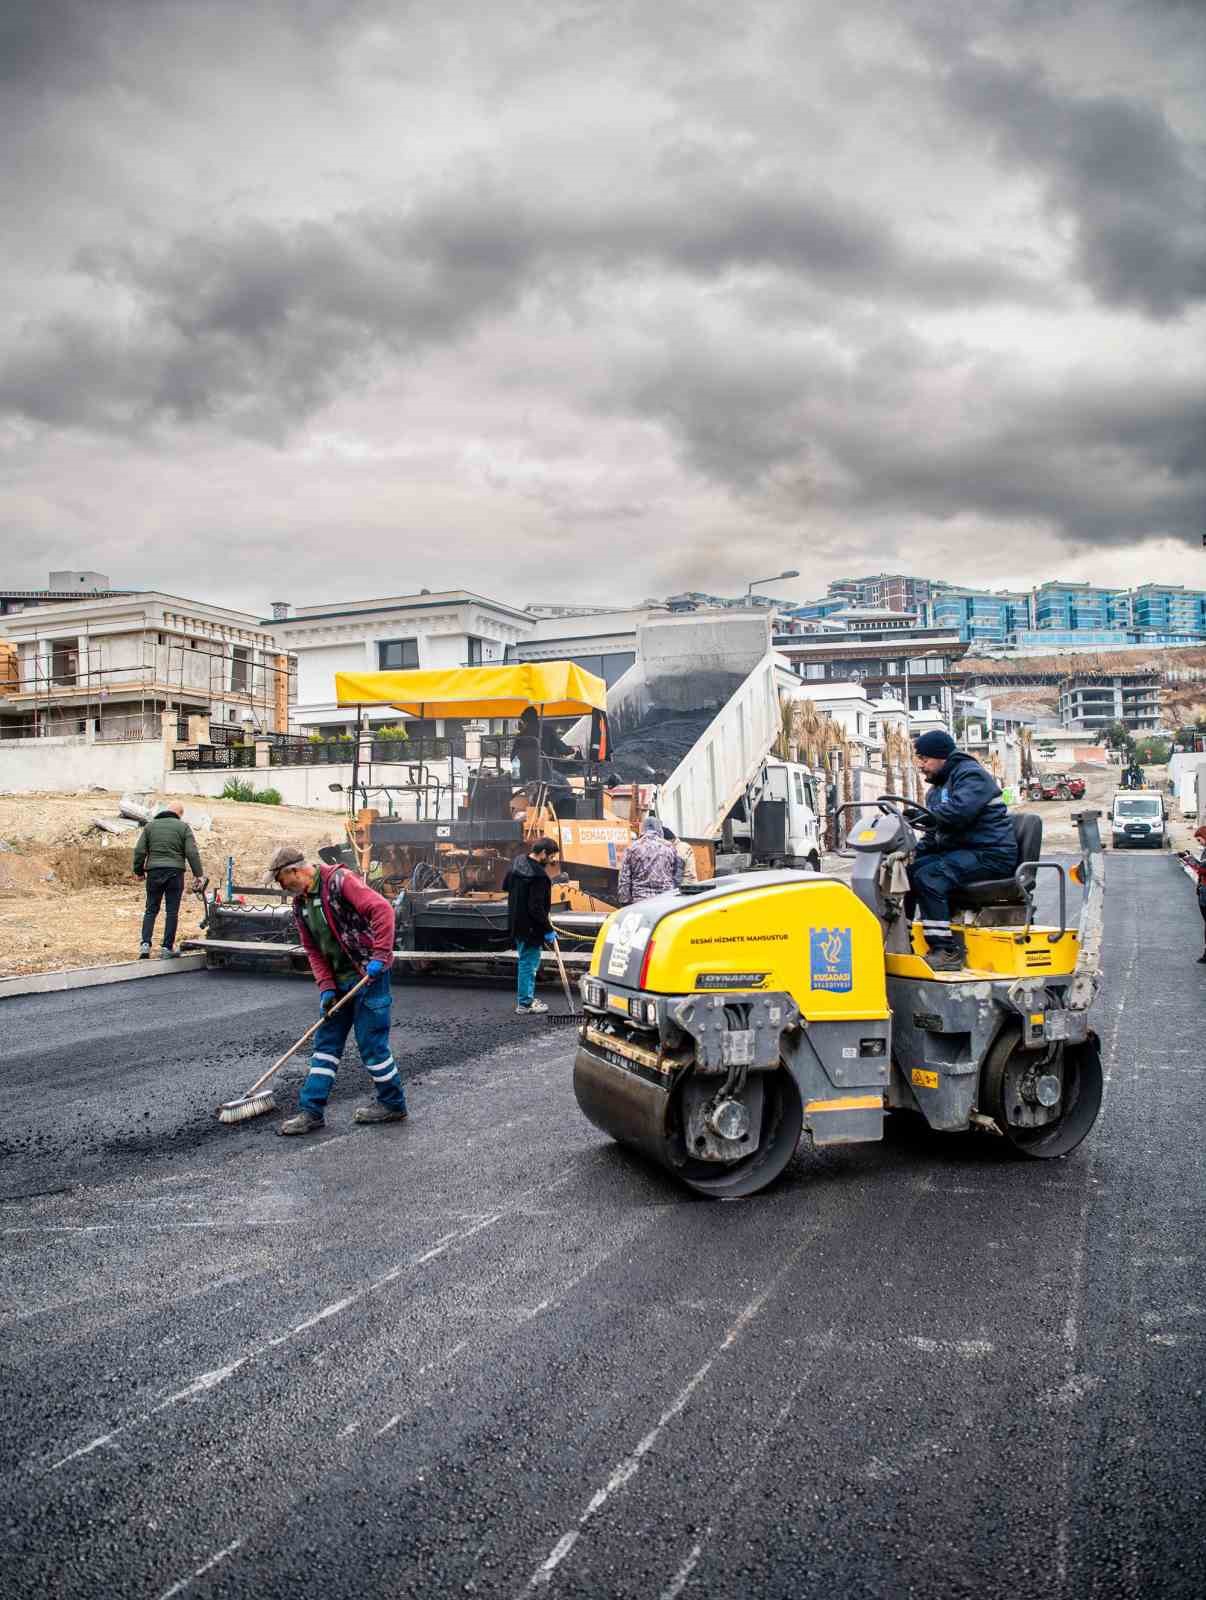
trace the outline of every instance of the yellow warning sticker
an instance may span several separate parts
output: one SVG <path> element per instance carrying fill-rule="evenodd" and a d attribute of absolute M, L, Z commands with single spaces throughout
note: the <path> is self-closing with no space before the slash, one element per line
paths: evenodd
<path fill-rule="evenodd" d="M 1044 1021 L 1044 1013 L 1040 1012 L 1030 1014 L 1030 1023 L 1035 1026 L 1043 1025 Z"/>
<path fill-rule="evenodd" d="M 939 1083 L 938 1072 L 915 1068 L 911 1072 L 911 1080 L 914 1086 L 936 1089 Z"/>
<path fill-rule="evenodd" d="M 875 835 L 874 828 L 862 830 L 858 835 L 859 841 L 863 842 L 874 839 Z"/>

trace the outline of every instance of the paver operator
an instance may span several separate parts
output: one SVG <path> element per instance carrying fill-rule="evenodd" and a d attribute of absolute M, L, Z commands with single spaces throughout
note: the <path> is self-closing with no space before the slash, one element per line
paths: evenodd
<path fill-rule="evenodd" d="M 192 870 L 195 888 L 201 889 L 204 877 L 201 859 L 191 827 L 183 821 L 183 804 L 178 799 L 164 802 L 142 828 L 134 852 L 133 868 L 135 875 L 146 882 L 145 907 L 141 931 L 139 959 L 149 959 L 155 924 L 161 904 L 164 910 L 164 925 L 161 955 L 166 958 L 176 958 L 175 942 L 186 867 Z"/>
<path fill-rule="evenodd" d="M 908 872 L 929 952 L 928 965 L 935 971 L 959 970 L 965 955 L 951 928 L 949 896 L 954 887 L 975 881 L 1010 877 L 1017 867 L 1017 842 L 1001 790 L 989 772 L 971 756 L 957 749 L 955 741 L 944 731 L 931 730 L 915 740 L 916 762 L 930 785 L 925 806 L 939 822 L 925 831 Z"/>
<path fill-rule="evenodd" d="M 268 870 L 281 888 L 293 896 L 293 910 L 302 944 L 320 992 L 320 1008 L 326 1020 L 313 1039 L 310 1069 L 299 1094 L 299 1113 L 278 1125 L 281 1135 L 303 1135 L 324 1126 L 325 1109 L 348 1035 L 354 1029 L 362 1061 L 376 1087 L 376 1103 L 356 1107 L 353 1121 L 363 1124 L 398 1122 L 408 1118 L 404 1089 L 390 1048 L 391 980 L 395 921 L 392 905 L 346 866 L 314 865 L 297 846 L 284 846 L 274 854 Z M 328 1016 L 333 1005 L 365 975 L 372 980 L 343 1008 Z"/>

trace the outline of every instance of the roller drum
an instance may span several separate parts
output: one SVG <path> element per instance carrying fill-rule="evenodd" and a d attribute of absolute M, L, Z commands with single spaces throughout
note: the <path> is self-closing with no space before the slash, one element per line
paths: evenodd
<path fill-rule="evenodd" d="M 651 1159 L 696 1192 L 712 1198 L 737 1198 L 751 1195 L 770 1185 L 787 1166 L 799 1142 L 803 1120 L 802 1102 L 794 1079 L 784 1067 L 765 1075 L 758 1146 L 753 1152 L 728 1164 L 689 1158 L 685 1149 L 676 1102 L 677 1088 L 664 1087 L 605 1059 L 584 1045 L 576 1055 L 573 1081 L 576 1098 L 585 1116 L 597 1127 L 622 1144 Z"/>

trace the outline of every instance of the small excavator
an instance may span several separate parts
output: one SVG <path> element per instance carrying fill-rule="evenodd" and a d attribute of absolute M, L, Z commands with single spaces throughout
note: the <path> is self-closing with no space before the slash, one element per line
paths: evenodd
<path fill-rule="evenodd" d="M 887 1114 L 912 1111 L 939 1131 L 983 1130 L 1029 1158 L 1063 1157 L 1085 1138 L 1097 1118 L 1103 1093 L 1100 1043 L 1087 1018 L 1099 982 L 1104 892 L 1104 860 L 1096 810 L 1076 814 L 1081 860 L 1070 869 L 1041 857 L 1042 821 L 1032 813 L 1013 815 L 1020 864 L 1010 878 L 964 884 L 951 898 L 965 954 L 963 970 L 933 972 L 919 924 L 909 914 L 908 864 L 933 814 L 901 797 L 887 796 L 858 807 L 847 841 L 853 856 L 852 880 L 795 871 L 749 872 L 688 886 L 613 913 L 601 928 L 581 990 L 585 1008 L 573 1074 L 576 1101 L 591 1122 L 706 1197 L 735 1198 L 760 1192 L 785 1170 L 806 1130 L 817 1147 L 881 1139 Z M 1059 926 L 1036 923 L 1036 883 L 1041 872 L 1057 879 Z M 1067 925 L 1068 877 L 1083 887 L 1078 925 Z"/>

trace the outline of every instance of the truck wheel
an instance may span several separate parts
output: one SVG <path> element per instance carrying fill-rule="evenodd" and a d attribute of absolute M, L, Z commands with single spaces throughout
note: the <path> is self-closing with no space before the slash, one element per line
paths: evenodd
<path fill-rule="evenodd" d="M 1083 1043 L 1064 1046 L 1062 1062 L 1062 1093 L 1056 1118 L 1039 1126 L 1026 1125 L 1028 1102 L 1024 1086 L 1036 1053 L 1022 1051 L 1018 1031 L 1006 1028 L 998 1037 L 980 1069 L 979 1109 L 991 1116 L 1004 1136 L 1021 1156 L 1045 1159 L 1066 1155 L 1080 1144 L 1092 1128 L 1100 1111 L 1103 1089 L 1100 1041 L 1092 1030 Z"/>

